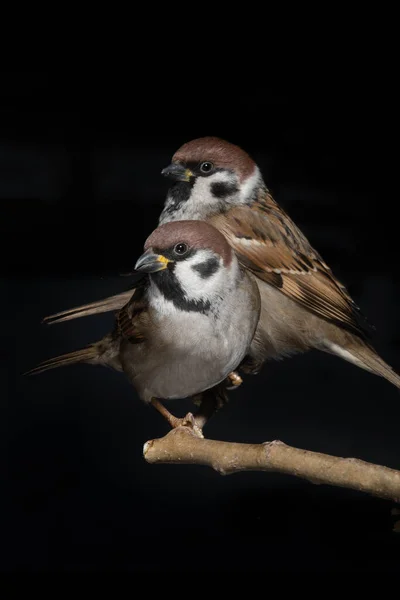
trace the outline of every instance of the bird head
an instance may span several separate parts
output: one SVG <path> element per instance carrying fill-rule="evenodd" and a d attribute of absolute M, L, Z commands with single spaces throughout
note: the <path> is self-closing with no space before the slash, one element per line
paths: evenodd
<path fill-rule="evenodd" d="M 167 223 L 158 227 L 147 239 L 144 246 L 145 252 L 136 263 L 135 270 L 149 274 L 150 291 L 154 296 L 170 302 L 182 310 L 196 310 L 204 312 L 219 303 L 226 293 L 234 287 L 241 275 L 236 256 L 222 234 L 209 224 L 202 221 L 187 220 Z"/>
<path fill-rule="evenodd" d="M 260 186 L 264 185 L 259 169 L 251 157 L 239 147 L 224 140 L 214 137 L 206 137 L 193 140 L 185 144 L 173 155 L 171 164 L 162 170 L 161 174 L 171 179 L 175 182 L 169 189 L 163 210 L 160 217 L 160 223 L 181 219 L 194 219 L 205 220 L 214 215 L 226 211 L 228 207 L 252 203 Z"/>

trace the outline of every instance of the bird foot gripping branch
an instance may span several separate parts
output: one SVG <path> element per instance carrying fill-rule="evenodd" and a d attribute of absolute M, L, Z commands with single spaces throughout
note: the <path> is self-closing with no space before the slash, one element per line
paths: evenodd
<path fill-rule="evenodd" d="M 157 399 L 152 399 L 151 404 L 167 421 L 173 430 L 182 427 L 186 427 L 190 429 L 200 438 L 204 438 L 202 431 L 202 426 L 204 426 L 206 419 L 199 417 L 198 423 L 193 415 L 190 411 L 184 418 L 179 418 L 175 416 Z"/>
<path fill-rule="evenodd" d="M 173 417 L 173 424 L 171 428 L 176 429 L 180 427 L 183 427 L 188 429 L 199 438 L 204 439 L 204 437 L 201 426 L 196 422 L 196 419 L 193 414 L 189 411 L 183 418 Z"/>

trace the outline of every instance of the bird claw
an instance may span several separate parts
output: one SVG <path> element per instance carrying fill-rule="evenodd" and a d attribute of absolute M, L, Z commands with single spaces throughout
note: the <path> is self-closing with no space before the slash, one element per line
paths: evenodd
<path fill-rule="evenodd" d="M 173 422 L 171 422 L 171 426 L 175 429 L 179 427 L 186 427 L 190 429 L 194 434 L 203 439 L 204 437 L 201 427 L 197 424 L 194 416 L 190 411 L 185 417 L 179 418 L 175 417 Z"/>
<path fill-rule="evenodd" d="M 226 387 L 227 390 L 232 390 L 236 389 L 242 384 L 243 380 L 240 376 L 236 371 L 232 371 L 227 377 L 227 383 L 229 380 L 230 384 L 229 386 L 229 383 Z"/>

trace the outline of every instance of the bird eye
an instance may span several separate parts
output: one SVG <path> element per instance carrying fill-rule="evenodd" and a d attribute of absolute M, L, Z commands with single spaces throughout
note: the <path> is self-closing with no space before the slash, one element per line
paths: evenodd
<path fill-rule="evenodd" d="M 213 163 L 207 161 L 200 164 L 200 170 L 204 173 L 209 173 L 213 168 Z"/>
<path fill-rule="evenodd" d="M 178 243 L 174 248 L 175 255 L 176 254 L 181 256 L 183 255 L 188 251 L 188 247 L 187 244 L 183 243 Z"/>

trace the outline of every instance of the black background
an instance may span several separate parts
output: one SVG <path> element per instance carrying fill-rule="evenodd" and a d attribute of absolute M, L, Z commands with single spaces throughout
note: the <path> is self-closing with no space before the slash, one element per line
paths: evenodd
<path fill-rule="evenodd" d="M 6 410 L 2 440 L 6 440 L 2 504 L 2 570 L 22 572 L 98 571 L 194 573 L 201 571 L 398 571 L 400 538 L 393 531 L 392 503 L 348 490 L 313 484 L 281 474 L 244 473 L 223 477 L 205 467 L 148 465 L 141 456 L 144 442 L 168 431 L 161 417 L 142 403 L 122 375 L 105 369 L 81 365 L 27 378 L 21 374 L 42 360 L 97 340 L 112 327 L 112 314 L 49 327 L 40 324 L 43 316 L 121 291 L 132 281 L 119 275 L 131 270 L 149 233 L 155 228 L 168 184 L 159 174 L 181 143 L 203 135 L 216 135 L 243 146 L 257 161 L 276 200 L 281 203 L 345 284 L 377 330 L 375 344 L 385 359 L 400 370 L 398 246 L 396 160 L 396 98 L 388 82 L 358 81 L 350 74 L 335 82 L 293 85 L 289 90 L 266 85 L 262 95 L 255 87 L 240 95 L 215 89 L 200 91 L 159 84 L 150 90 L 143 82 L 111 73 L 83 76 L 38 72 L 2 73 L 0 115 L 1 303 L 1 378 Z M 399 469 L 400 393 L 387 382 L 334 357 L 314 352 L 266 366 L 258 377 L 246 379 L 240 390 L 231 394 L 231 403 L 208 424 L 205 434 L 214 439 L 251 442 L 279 439 L 301 448 L 362 459 Z M 189 406 L 177 402 L 174 413 L 183 414 Z"/>

